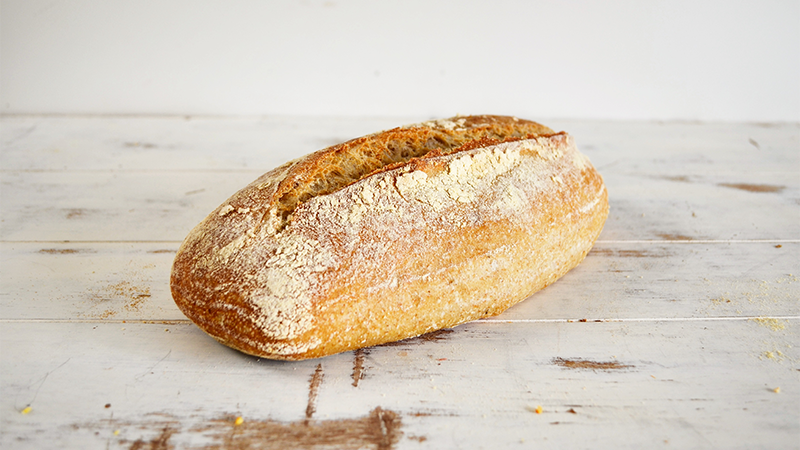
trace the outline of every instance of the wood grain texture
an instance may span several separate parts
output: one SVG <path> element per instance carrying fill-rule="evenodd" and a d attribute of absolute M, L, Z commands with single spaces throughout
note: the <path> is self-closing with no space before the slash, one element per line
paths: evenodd
<path fill-rule="evenodd" d="M 260 360 L 222 347 L 183 318 L 168 295 L 168 275 L 174 252 L 189 229 L 238 187 L 285 160 L 364 133 L 419 119 L 274 118 L 242 119 L 5 117 L 0 120 L 0 405 L 0 448 L 178 448 L 223 449 L 269 448 L 265 435 L 280 436 L 274 443 L 312 448 L 333 442 L 343 448 L 433 449 L 438 448 L 795 448 L 800 438 L 800 235 L 800 127 L 796 124 L 723 124 L 542 121 L 570 132 L 605 178 L 612 212 L 598 243 L 582 264 L 551 286 L 494 319 L 474 322 L 432 335 L 312 361 L 290 363 Z M 316 388 L 311 419 L 307 419 L 311 384 L 319 364 L 323 373 Z"/>

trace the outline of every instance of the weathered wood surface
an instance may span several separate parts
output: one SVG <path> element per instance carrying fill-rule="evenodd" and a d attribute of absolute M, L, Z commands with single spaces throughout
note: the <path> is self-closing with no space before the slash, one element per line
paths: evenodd
<path fill-rule="evenodd" d="M 722 124 L 543 121 L 554 128 L 569 130 L 603 175 L 610 190 L 611 214 L 600 240 L 583 264 L 550 287 L 498 317 L 398 343 L 296 364 L 259 360 L 222 347 L 185 319 L 169 298 L 168 276 L 175 251 L 188 230 L 231 194 L 274 165 L 342 140 L 409 121 L 395 118 L 241 118 L 7 117 L 0 119 L 0 444 L 1 448 L 386 448 L 800 448 L 800 165 L 800 127 L 796 124 Z"/>

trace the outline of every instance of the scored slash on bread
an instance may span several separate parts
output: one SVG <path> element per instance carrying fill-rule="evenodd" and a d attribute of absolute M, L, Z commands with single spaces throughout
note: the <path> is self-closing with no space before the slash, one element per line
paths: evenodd
<path fill-rule="evenodd" d="M 578 152 L 571 137 L 530 121 L 504 116 L 466 116 L 414 124 L 358 138 L 297 159 L 267 173 L 234 195 L 192 230 L 177 253 L 171 277 L 172 295 L 180 309 L 202 329 L 223 344 L 260 357 L 292 360 L 313 358 L 402 339 L 497 314 L 548 285 L 577 265 L 585 257 L 599 234 L 608 213 L 607 193 L 602 179 L 585 156 Z"/>

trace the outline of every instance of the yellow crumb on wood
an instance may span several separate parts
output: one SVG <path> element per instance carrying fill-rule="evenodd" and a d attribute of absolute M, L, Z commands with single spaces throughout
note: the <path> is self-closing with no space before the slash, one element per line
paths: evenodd
<path fill-rule="evenodd" d="M 21 414 L 25 415 L 30 413 L 32 409 L 31 406 L 28 406 L 19 412 L 21 412 Z"/>
<path fill-rule="evenodd" d="M 732 303 L 732 301 L 728 298 L 724 296 L 719 296 L 721 297 L 712 298 L 711 301 L 714 305 L 720 305 L 724 303 Z"/>
<path fill-rule="evenodd" d="M 120 430 L 118 429 L 116 430 L 112 433 L 116 436 L 120 434 Z"/>
<path fill-rule="evenodd" d="M 783 321 L 775 318 L 761 317 L 750 319 L 751 320 L 774 331 L 785 329 L 785 325 Z"/>
<path fill-rule="evenodd" d="M 780 393 L 780 387 L 777 387 L 773 389 L 773 392 L 776 393 Z"/>
<path fill-rule="evenodd" d="M 531 406 L 525 406 L 525 409 L 528 411 L 533 412 L 531 413 L 541 414 L 543 410 L 542 406 L 539 405 L 535 407 L 535 408 Z"/>
<path fill-rule="evenodd" d="M 240 416 L 236 418 L 234 424 L 237 426 L 242 424 L 243 422 L 243 417 Z"/>

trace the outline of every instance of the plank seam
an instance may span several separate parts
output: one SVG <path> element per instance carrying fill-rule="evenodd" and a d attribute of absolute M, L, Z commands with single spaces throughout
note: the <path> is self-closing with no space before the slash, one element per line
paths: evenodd
<path fill-rule="evenodd" d="M 597 240 L 594 245 L 621 244 L 662 244 L 666 245 L 675 244 L 767 244 L 793 244 L 800 243 L 800 239 L 739 239 L 735 240 Z M 0 240 L 1 244 L 26 244 L 30 243 L 53 244 L 145 244 L 149 243 L 170 244 L 181 244 L 183 240 Z"/>
<path fill-rule="evenodd" d="M 736 244 L 759 243 L 770 243 L 774 244 L 793 243 L 800 243 L 800 239 L 741 239 L 721 240 L 705 239 L 707 240 L 684 239 L 682 240 L 597 240 L 595 244 L 653 244 Z"/>
<path fill-rule="evenodd" d="M 676 318 L 614 318 L 592 319 L 481 319 L 470 323 L 578 323 L 635 322 L 692 322 L 715 321 L 742 321 L 767 319 L 786 320 L 800 320 L 800 316 L 747 316 L 741 317 L 738 316 L 734 317 L 698 317 Z"/>
<path fill-rule="evenodd" d="M 750 316 L 700 317 L 670 318 L 613 318 L 591 319 L 586 318 L 576 319 L 496 319 L 481 319 L 467 323 L 477 324 L 484 323 L 491 324 L 514 323 L 614 323 L 637 322 L 692 322 L 715 321 L 742 321 L 767 319 L 784 320 L 800 320 L 800 315 L 780 316 L 767 315 L 769 316 Z M 0 319 L 0 323 L 76 323 L 119 324 L 139 324 L 176 325 L 193 324 L 189 319 L 117 319 L 113 320 L 101 319 L 7 319 Z"/>

